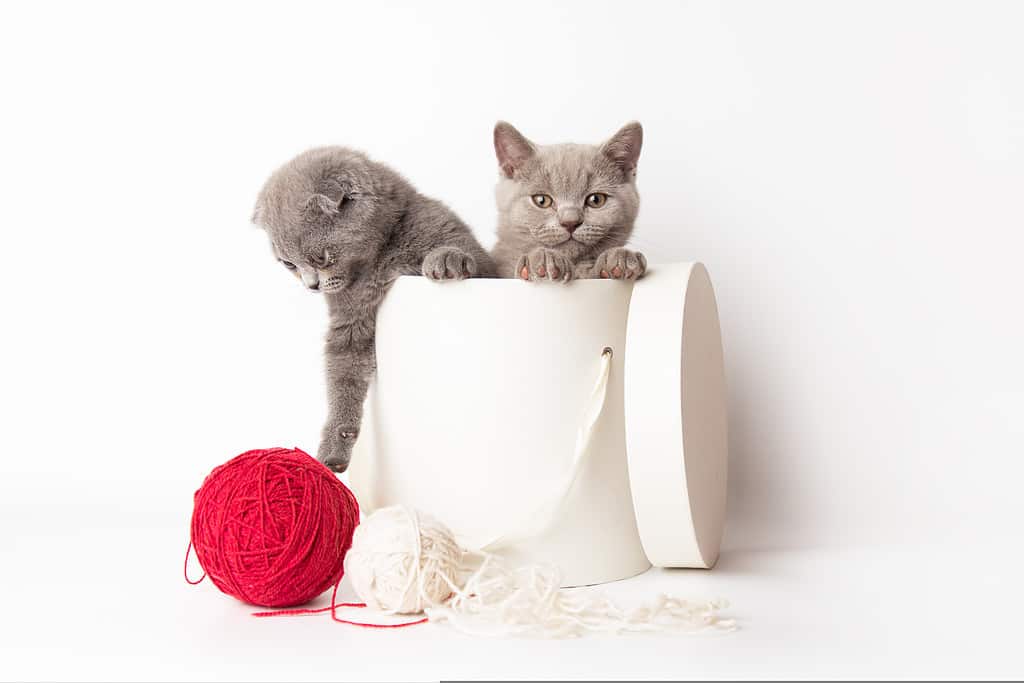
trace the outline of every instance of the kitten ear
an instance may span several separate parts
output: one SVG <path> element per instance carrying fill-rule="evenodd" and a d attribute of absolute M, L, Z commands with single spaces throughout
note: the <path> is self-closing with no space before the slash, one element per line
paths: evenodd
<path fill-rule="evenodd" d="M 512 178 L 516 170 L 536 152 L 536 147 L 512 125 L 500 120 L 495 126 L 493 135 L 495 151 L 501 170 L 506 177 Z"/>
<path fill-rule="evenodd" d="M 338 211 L 339 203 L 322 194 L 317 193 L 311 195 L 307 200 L 304 207 L 307 213 L 312 213 L 318 215 L 335 215 Z"/>
<path fill-rule="evenodd" d="M 601 152 L 607 157 L 613 161 L 628 175 L 632 176 L 636 174 L 637 165 L 642 145 L 643 135 L 642 127 L 639 122 L 633 121 L 625 125 L 606 142 L 601 146 Z"/>

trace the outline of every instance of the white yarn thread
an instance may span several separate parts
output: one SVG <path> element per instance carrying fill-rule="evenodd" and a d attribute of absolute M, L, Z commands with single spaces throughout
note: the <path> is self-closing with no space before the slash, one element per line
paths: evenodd
<path fill-rule="evenodd" d="M 445 602 L 456 590 L 462 551 L 450 530 L 434 517 L 402 506 L 380 509 L 363 520 L 356 528 L 351 547 L 344 560 L 345 573 L 357 593 L 368 606 L 392 614 L 415 614 Z"/>
<path fill-rule="evenodd" d="M 535 565 L 514 569 L 507 569 L 495 555 L 484 554 L 481 566 L 469 577 L 464 586 L 446 605 L 426 609 L 430 621 L 449 624 L 461 632 L 478 636 L 513 636 L 539 638 L 564 638 L 579 637 L 588 633 L 665 632 L 690 633 L 706 630 L 725 632 L 736 630 L 735 620 L 719 618 L 717 612 L 728 605 L 723 601 L 693 602 L 661 594 L 653 604 L 627 613 L 602 593 L 587 589 L 568 592 L 560 589 L 561 575 L 556 566 Z"/>
<path fill-rule="evenodd" d="M 401 505 L 376 511 L 359 525 L 345 563 L 346 573 L 357 593 L 368 606 L 390 613 L 410 614 L 424 612 L 432 622 L 447 623 L 463 633 L 480 636 L 513 636 L 543 638 L 579 637 L 587 633 L 734 631 L 735 621 L 718 617 L 718 611 L 728 605 L 721 601 L 692 602 L 661 594 L 653 604 L 627 613 L 602 594 L 583 589 L 571 592 L 560 590 L 561 576 L 556 567 L 540 564 L 509 570 L 495 554 L 461 551 L 451 531 L 434 518 Z"/>

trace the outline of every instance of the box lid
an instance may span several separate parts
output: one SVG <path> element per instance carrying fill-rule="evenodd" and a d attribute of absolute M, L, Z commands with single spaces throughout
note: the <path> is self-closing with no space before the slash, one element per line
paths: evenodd
<path fill-rule="evenodd" d="M 634 285 L 628 313 L 624 375 L 625 428 L 630 482 L 638 527 L 644 551 L 654 566 L 709 568 L 717 561 L 724 526 L 728 459 L 726 389 L 719 319 L 713 288 L 706 268 L 701 263 L 679 263 L 652 267 L 644 278 Z"/>

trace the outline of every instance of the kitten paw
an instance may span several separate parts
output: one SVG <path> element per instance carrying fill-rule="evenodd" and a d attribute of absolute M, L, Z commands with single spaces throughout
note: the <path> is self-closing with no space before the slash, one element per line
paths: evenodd
<path fill-rule="evenodd" d="M 520 257 L 515 270 L 516 275 L 521 279 L 529 281 L 569 282 L 573 276 L 573 263 L 566 255 L 551 249 L 539 247 Z"/>
<path fill-rule="evenodd" d="M 353 427 L 339 426 L 329 424 L 324 427 L 321 441 L 319 446 L 317 459 L 334 472 L 340 473 L 345 472 L 350 462 L 352 449 L 358 435 L 358 429 Z"/>
<path fill-rule="evenodd" d="M 477 274 L 477 265 L 474 258 L 467 253 L 455 247 L 438 247 L 428 253 L 424 259 L 422 267 L 423 276 L 436 281 L 453 280 L 460 280 L 472 277 Z"/>
<path fill-rule="evenodd" d="M 600 254 L 594 264 L 592 271 L 595 277 L 607 279 L 616 279 L 635 280 L 643 277 L 647 269 L 647 259 L 642 253 L 619 247 L 613 247 Z"/>

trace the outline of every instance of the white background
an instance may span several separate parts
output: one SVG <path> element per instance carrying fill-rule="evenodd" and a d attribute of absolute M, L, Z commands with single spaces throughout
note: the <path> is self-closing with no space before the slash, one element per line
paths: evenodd
<path fill-rule="evenodd" d="M 856 676 L 1020 676 L 1021 479 L 1024 474 L 1024 278 L 1020 266 L 1024 230 L 1024 6 L 1014 3 L 585 3 L 292 3 L 260 6 L 36 4 L 0 9 L 0 147 L 3 447 L 0 474 L 0 678 L 29 679 Z M 208 584 L 189 589 L 179 577 L 193 492 L 209 469 L 244 449 L 281 444 L 314 449 L 323 410 L 320 348 L 324 317 L 322 302 L 302 289 L 272 260 L 263 235 L 248 224 L 255 193 L 272 168 L 308 146 L 332 143 L 356 146 L 400 169 L 426 193 L 446 200 L 489 245 L 494 227 L 492 125 L 502 117 L 539 142 L 598 141 L 634 117 L 646 127 L 638 181 L 644 201 L 635 239 L 654 261 L 704 260 L 719 296 L 730 386 L 731 451 L 730 518 L 722 564 L 712 572 L 655 572 L 608 589 L 630 604 L 662 591 L 729 597 L 744 630 L 719 639 L 599 638 L 568 643 L 466 640 L 436 626 L 399 633 L 363 632 L 315 619 L 260 621 Z"/>

